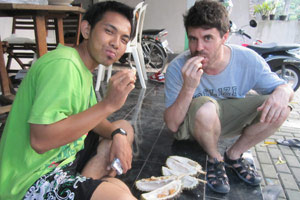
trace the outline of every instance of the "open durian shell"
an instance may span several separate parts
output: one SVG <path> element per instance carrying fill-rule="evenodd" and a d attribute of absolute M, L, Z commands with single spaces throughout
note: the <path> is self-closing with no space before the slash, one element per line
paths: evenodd
<path fill-rule="evenodd" d="M 147 178 L 136 181 L 135 185 L 137 186 L 135 187 L 141 191 L 147 192 L 152 191 L 161 187 L 175 180 L 181 180 L 182 184 L 182 189 L 185 190 L 185 189 L 190 190 L 195 188 L 198 186 L 199 182 L 200 179 L 186 175 L 187 176 L 183 175 L 179 176 L 164 176 L 156 177 L 152 176 L 151 178 Z"/>
<path fill-rule="evenodd" d="M 144 200 L 164 200 L 173 199 L 175 198 L 181 193 L 182 189 L 182 184 L 180 180 L 174 180 L 166 185 L 150 192 L 141 194 L 141 199 Z"/>
<path fill-rule="evenodd" d="M 173 172 L 171 172 L 172 174 L 176 173 L 175 175 L 183 174 L 192 176 L 196 176 L 200 174 L 198 173 L 201 173 L 206 174 L 204 173 L 206 172 L 202 171 L 202 166 L 198 163 L 195 161 L 191 160 L 191 159 L 179 156 L 169 156 L 166 161 L 166 166 Z"/>
<path fill-rule="evenodd" d="M 178 177 L 176 176 L 164 176 L 156 177 L 152 176 L 152 177 L 139 180 L 135 182 L 135 185 L 138 190 L 146 192 L 152 191 L 165 185 L 173 181 L 178 179 Z"/>

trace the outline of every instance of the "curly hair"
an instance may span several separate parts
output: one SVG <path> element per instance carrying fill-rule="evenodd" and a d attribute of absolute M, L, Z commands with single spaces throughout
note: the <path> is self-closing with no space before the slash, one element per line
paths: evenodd
<path fill-rule="evenodd" d="M 188 13 L 184 17 L 184 25 L 187 32 L 188 32 L 188 27 L 197 27 L 206 29 L 215 28 L 220 32 L 220 36 L 223 37 L 223 36 L 230 28 L 230 23 L 227 10 L 226 9 L 223 5 L 222 3 L 216 1 L 210 0 L 203 0 L 195 3 L 195 5 L 189 9 Z"/>

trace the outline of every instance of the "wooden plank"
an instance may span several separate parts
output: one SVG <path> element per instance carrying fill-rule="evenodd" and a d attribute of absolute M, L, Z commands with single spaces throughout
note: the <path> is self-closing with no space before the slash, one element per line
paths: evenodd
<path fill-rule="evenodd" d="M 7 96 L 7 95 L 11 95 L 9 83 L 9 80 L 7 72 L 5 65 L 3 50 L 1 39 L 0 37 L 0 71 L 1 87 L 2 95 Z"/>
<path fill-rule="evenodd" d="M 5 113 L 10 112 L 11 108 L 12 105 L 8 105 L 6 106 L 1 106 L 0 109 L 0 114 L 1 114 Z"/>

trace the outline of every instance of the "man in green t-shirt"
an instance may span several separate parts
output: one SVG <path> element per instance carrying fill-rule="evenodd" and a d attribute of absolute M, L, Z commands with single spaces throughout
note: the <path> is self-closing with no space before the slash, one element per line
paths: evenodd
<path fill-rule="evenodd" d="M 108 66 L 115 62 L 124 54 L 127 44 L 131 38 L 133 9 L 123 4 L 113 1 L 108 1 L 95 4 L 87 10 L 81 24 L 81 41 L 79 45 L 73 48 L 59 45 L 57 49 L 50 52 L 38 59 L 29 71 L 19 88 L 6 124 L 0 143 L 0 199 L 131 199 L 135 199 L 126 185 L 114 177 L 117 172 L 110 167 L 114 159 L 118 157 L 124 174 L 131 168 L 132 156 L 131 146 L 134 138 L 134 132 L 130 123 L 124 120 L 120 120 L 113 122 L 108 121 L 107 117 L 122 107 L 126 100 L 129 93 L 134 89 L 136 80 L 135 71 L 127 69 L 122 70 L 111 77 L 106 95 L 103 100 L 97 103 L 93 87 L 93 70 L 100 64 Z"/>

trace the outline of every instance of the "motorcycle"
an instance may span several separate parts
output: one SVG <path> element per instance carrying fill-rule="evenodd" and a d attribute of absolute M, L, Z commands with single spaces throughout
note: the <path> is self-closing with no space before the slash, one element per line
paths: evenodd
<path fill-rule="evenodd" d="M 168 60 L 168 53 L 173 53 L 173 52 L 168 46 L 168 42 L 164 37 L 169 33 L 164 29 L 150 29 L 146 30 L 143 30 L 142 35 L 142 41 L 141 41 L 143 52 L 145 65 L 155 69 L 164 69 Z M 119 61 L 123 63 L 129 62 L 127 61 L 131 59 L 131 57 L 125 54 L 126 55 L 123 55 Z"/>
<path fill-rule="evenodd" d="M 265 44 L 259 40 L 255 40 L 253 44 L 241 44 L 244 46 L 253 50 L 263 57 L 270 67 L 271 71 L 275 72 L 279 77 L 285 80 L 289 84 L 290 84 L 294 91 L 298 89 L 300 85 L 300 44 L 293 44 L 291 45 L 285 44 L 269 43 Z M 241 35 L 242 37 L 246 37 L 251 40 L 253 38 L 242 29 L 238 29 L 233 26 L 231 28 L 231 34 Z M 256 20 L 251 20 L 249 24 L 252 28 L 257 26 Z"/>
<path fill-rule="evenodd" d="M 144 54 L 145 59 L 145 63 L 150 65 L 150 67 L 157 69 L 163 69 L 165 66 L 168 60 L 168 53 L 173 53 L 173 52 L 168 46 L 168 42 L 166 39 L 162 39 L 168 34 L 167 30 L 163 29 L 149 29 L 143 31 L 142 40 L 142 46 Z"/>

